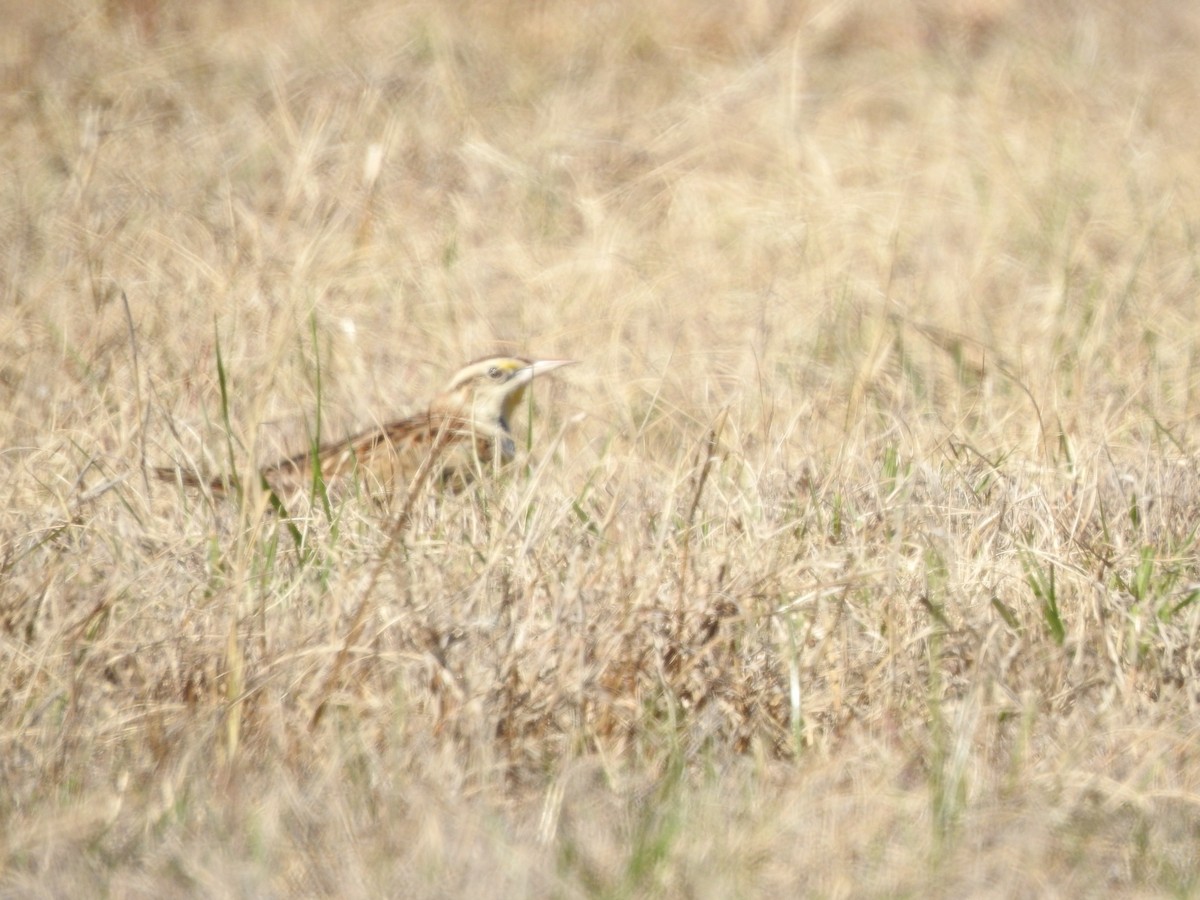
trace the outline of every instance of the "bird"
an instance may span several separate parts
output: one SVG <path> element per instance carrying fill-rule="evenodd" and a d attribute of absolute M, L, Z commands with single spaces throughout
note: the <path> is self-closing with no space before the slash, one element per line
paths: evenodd
<path fill-rule="evenodd" d="M 534 378 L 571 364 L 574 360 L 491 356 L 472 361 L 459 370 L 423 411 L 284 458 L 258 470 L 264 485 L 278 495 L 293 495 L 320 480 L 327 485 L 351 481 L 372 495 L 414 494 L 426 482 L 457 493 L 480 476 L 496 472 L 514 457 L 516 448 L 509 422 Z M 225 496 L 237 481 L 229 476 L 207 477 L 180 467 L 156 467 L 157 478 Z"/>

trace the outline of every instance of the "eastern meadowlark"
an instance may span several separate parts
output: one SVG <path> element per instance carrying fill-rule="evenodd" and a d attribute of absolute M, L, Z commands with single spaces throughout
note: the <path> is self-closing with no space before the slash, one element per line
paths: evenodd
<path fill-rule="evenodd" d="M 474 361 L 458 371 L 425 411 L 280 460 L 259 470 L 266 484 L 278 494 L 292 494 L 313 484 L 317 469 L 327 485 L 353 478 L 371 495 L 412 492 L 425 483 L 433 483 L 445 489 L 459 490 L 478 475 L 497 470 L 514 456 L 516 450 L 509 422 L 534 378 L 569 364 L 572 360 L 532 360 L 516 357 L 489 357 Z M 192 487 L 206 486 L 216 494 L 225 494 L 232 483 L 224 476 L 208 479 L 177 467 L 155 468 L 158 478 Z"/>

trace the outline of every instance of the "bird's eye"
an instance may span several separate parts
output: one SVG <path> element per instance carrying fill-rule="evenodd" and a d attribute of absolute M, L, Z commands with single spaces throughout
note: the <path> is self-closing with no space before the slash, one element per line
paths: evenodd
<path fill-rule="evenodd" d="M 487 373 L 490 378 L 494 380 L 499 380 L 503 375 L 503 371 L 498 367 L 494 366 L 490 367 Z"/>

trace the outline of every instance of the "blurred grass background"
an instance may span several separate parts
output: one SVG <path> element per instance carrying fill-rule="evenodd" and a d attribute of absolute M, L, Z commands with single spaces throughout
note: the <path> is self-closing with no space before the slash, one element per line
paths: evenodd
<path fill-rule="evenodd" d="M 1188 894 L 1196 888 L 1196 558 L 1196 228 L 1200 215 L 1200 15 L 1189 4 L 998 0 L 557 2 L 255 3 L 116 0 L 0 5 L 0 486 L 0 847 L 0 883 L 7 895 L 594 896 Z M 508 480 L 460 498 L 430 498 L 400 552 L 383 555 L 389 525 L 365 502 L 295 519 L 301 545 L 256 499 L 222 506 L 143 479 L 144 464 L 243 469 L 307 445 L 319 403 L 325 437 L 416 409 L 463 361 L 496 350 L 583 362 L 535 389 L 529 457 Z M 216 351 L 231 385 L 225 434 Z"/>

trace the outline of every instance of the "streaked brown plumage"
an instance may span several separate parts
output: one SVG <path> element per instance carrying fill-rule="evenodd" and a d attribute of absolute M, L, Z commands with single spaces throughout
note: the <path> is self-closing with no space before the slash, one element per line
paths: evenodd
<path fill-rule="evenodd" d="M 292 494 L 313 484 L 316 466 L 327 485 L 350 478 L 371 494 L 405 493 L 431 482 L 444 488 L 458 489 L 485 472 L 494 471 L 514 456 L 515 448 L 509 422 L 534 377 L 571 363 L 567 360 L 530 360 L 517 357 L 489 357 L 471 363 L 460 370 L 434 399 L 426 411 L 278 461 L 259 471 L 266 482 L 277 494 Z M 158 478 L 193 487 L 206 486 L 215 493 L 225 493 L 231 484 L 226 477 L 207 479 L 177 467 L 156 468 Z"/>

